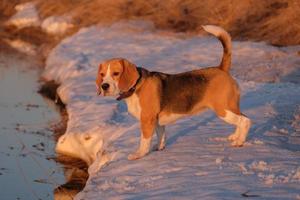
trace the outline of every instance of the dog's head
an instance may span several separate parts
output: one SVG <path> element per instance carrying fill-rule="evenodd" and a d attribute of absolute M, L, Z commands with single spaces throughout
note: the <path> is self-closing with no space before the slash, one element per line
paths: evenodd
<path fill-rule="evenodd" d="M 98 94 L 102 94 L 104 96 L 115 96 L 120 94 L 120 93 L 128 91 L 130 88 L 134 86 L 139 77 L 139 74 L 137 70 L 136 66 L 127 60 L 122 58 L 114 58 L 104 62 L 99 65 L 96 81 L 96 85 Z"/>

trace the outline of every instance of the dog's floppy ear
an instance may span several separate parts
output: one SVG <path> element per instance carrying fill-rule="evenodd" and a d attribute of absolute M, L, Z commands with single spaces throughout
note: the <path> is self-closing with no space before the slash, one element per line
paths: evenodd
<path fill-rule="evenodd" d="M 135 65 L 131 63 L 127 60 L 125 59 L 121 59 L 120 62 L 123 68 L 123 71 L 120 77 L 119 81 L 118 86 L 121 92 L 125 92 L 129 90 L 135 83 L 138 80 L 139 76 L 138 72 Z"/>
<path fill-rule="evenodd" d="M 104 78 L 100 75 L 101 67 L 102 69 L 102 64 L 100 64 L 98 68 L 97 77 L 96 78 L 96 82 L 97 92 L 99 96 L 101 93 L 101 88 L 100 90 L 101 86 L 102 83 L 103 79 Z"/>

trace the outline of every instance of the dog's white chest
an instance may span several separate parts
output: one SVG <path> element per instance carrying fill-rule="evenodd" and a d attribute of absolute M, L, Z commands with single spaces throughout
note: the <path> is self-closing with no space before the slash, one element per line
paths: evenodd
<path fill-rule="evenodd" d="M 141 113 L 141 109 L 139 99 L 137 95 L 135 94 L 134 94 L 128 98 L 125 99 L 126 105 L 127 103 L 128 112 L 139 120 L 140 118 Z"/>

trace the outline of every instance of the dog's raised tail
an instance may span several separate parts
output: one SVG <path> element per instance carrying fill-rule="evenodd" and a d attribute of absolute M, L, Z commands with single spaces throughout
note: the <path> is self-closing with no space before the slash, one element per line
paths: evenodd
<path fill-rule="evenodd" d="M 231 38 L 228 32 L 226 31 L 222 28 L 218 26 L 210 25 L 204 25 L 203 28 L 206 32 L 210 33 L 215 36 L 221 41 L 223 48 L 223 57 L 219 67 L 224 71 L 227 72 L 229 72 L 231 65 Z"/>

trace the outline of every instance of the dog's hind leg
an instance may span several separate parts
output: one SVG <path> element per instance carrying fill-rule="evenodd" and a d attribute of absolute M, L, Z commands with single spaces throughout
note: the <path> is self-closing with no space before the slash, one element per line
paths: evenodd
<path fill-rule="evenodd" d="M 237 114 L 228 110 L 225 110 L 225 116 L 223 117 L 219 116 L 221 119 L 228 123 L 236 126 L 236 129 L 234 133 L 227 138 L 232 141 L 232 146 L 236 146 L 238 147 L 243 145 L 245 141 L 248 134 L 249 129 L 251 125 L 251 120 L 244 115 L 242 114 Z"/>
<path fill-rule="evenodd" d="M 240 109 L 239 107 L 239 93 L 237 93 L 238 95 L 234 95 L 233 98 L 236 98 L 232 101 L 230 101 L 228 102 L 229 106 L 229 109 L 225 109 L 225 110 L 229 110 L 233 113 L 237 115 L 241 115 Z M 238 140 L 240 133 L 240 127 L 235 124 L 232 125 L 236 125 L 236 128 L 234 132 L 228 136 L 228 140 L 231 142 L 233 142 L 237 140 Z M 232 122 L 228 122 L 226 123 L 232 124 Z M 223 120 L 225 121 L 224 118 Z M 225 116 L 226 118 L 226 115 Z"/>
<path fill-rule="evenodd" d="M 166 138 L 165 131 L 165 126 L 163 126 L 157 125 L 156 128 L 157 139 L 157 143 L 153 148 L 153 150 L 157 150 L 159 151 L 164 149 L 165 147 Z"/>
<path fill-rule="evenodd" d="M 234 146 L 239 146 L 243 145 L 246 140 L 249 130 L 251 126 L 251 120 L 243 114 L 241 114 L 240 117 L 239 132 L 240 132 L 238 139 L 233 141 L 232 144 Z"/>
<path fill-rule="evenodd" d="M 232 142 L 238 139 L 239 137 L 239 127 L 236 127 L 235 131 L 231 134 L 229 135 L 227 139 L 231 142 Z"/>

